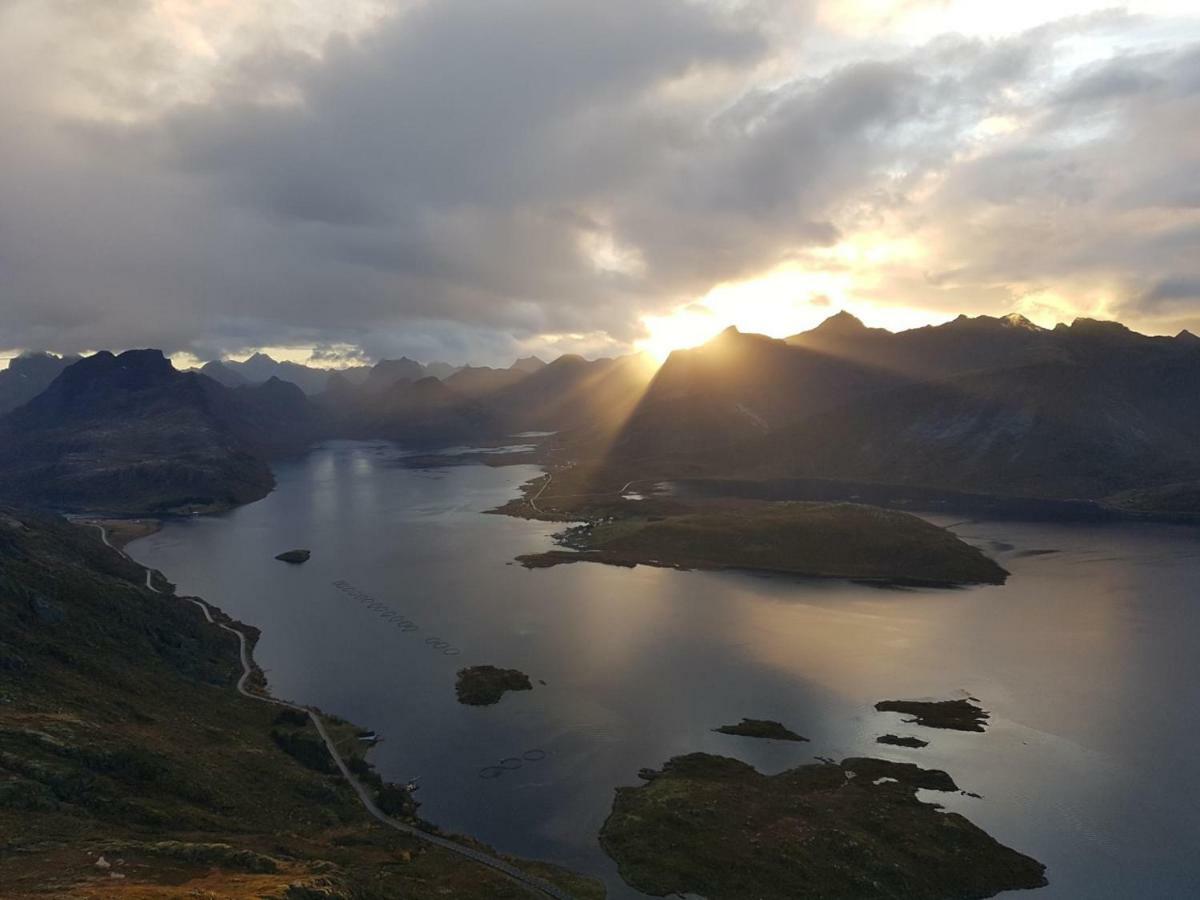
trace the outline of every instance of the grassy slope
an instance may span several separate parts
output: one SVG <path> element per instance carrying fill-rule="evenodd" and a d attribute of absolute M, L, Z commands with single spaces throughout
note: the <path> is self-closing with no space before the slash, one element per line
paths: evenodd
<path fill-rule="evenodd" d="M 239 670 L 235 637 L 206 623 L 195 605 L 144 590 L 142 569 L 99 544 L 94 533 L 50 517 L 0 507 L 0 871 L 5 897 L 59 896 L 174 897 L 197 891 L 216 897 L 306 896 L 301 886 L 319 887 L 330 897 L 525 897 L 523 890 L 487 870 L 372 823 L 341 778 L 307 767 L 272 741 L 277 709 L 240 697 L 232 687 Z M 597 885 L 530 864 L 540 875 L 556 878 L 578 896 L 597 896 Z M 351 727 L 337 724 L 348 749 L 355 745 Z M 113 869 L 94 866 L 102 853 Z"/>
<path fill-rule="evenodd" d="M 909 514 L 854 504 L 804 503 L 727 503 L 693 512 L 656 518 L 627 518 L 599 524 L 573 537 L 573 547 L 598 552 L 604 561 L 620 563 L 649 562 L 687 567 L 732 567 L 819 576 L 938 583 L 1003 583 L 1006 573 L 1000 566 L 950 532 Z"/>

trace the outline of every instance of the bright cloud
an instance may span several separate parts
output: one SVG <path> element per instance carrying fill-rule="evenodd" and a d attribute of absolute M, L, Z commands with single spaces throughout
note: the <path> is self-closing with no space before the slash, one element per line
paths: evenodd
<path fill-rule="evenodd" d="M 966 313 L 1021 311 L 1045 322 L 1080 314 L 1115 315 L 1151 332 L 1200 327 L 1200 200 L 1194 174 L 1200 167 L 1200 10 L 1151 0 L 1119 12 L 1082 0 L 988 4 L 964 0 L 849 0 L 817 3 L 540 0 L 327 3 L 130 0 L 109 4 L 8 0 L 0 15 L 0 211 L 0 346 L 73 351 L 89 347 L 155 346 L 200 360 L 272 347 L 328 365 L 383 355 L 500 363 L 522 353 L 612 353 L 699 341 L 727 324 L 774 334 L 794 333 L 842 307 L 882 327 L 906 327 Z"/>

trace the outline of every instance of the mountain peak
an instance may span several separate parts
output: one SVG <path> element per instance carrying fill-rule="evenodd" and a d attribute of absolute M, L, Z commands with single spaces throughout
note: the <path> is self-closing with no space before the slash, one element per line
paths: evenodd
<path fill-rule="evenodd" d="M 1008 327 L 1037 331 L 1042 329 L 1020 313 L 1013 312 L 1001 317 L 1001 322 Z"/>
<path fill-rule="evenodd" d="M 538 371 L 546 366 L 546 362 L 535 355 L 517 359 L 510 367 L 510 370 L 531 373 Z"/>
<path fill-rule="evenodd" d="M 1175 340 L 1191 345 L 1200 345 L 1200 337 L 1199 337 L 1187 329 L 1183 329 L 1175 336 Z"/>
<path fill-rule="evenodd" d="M 858 318 L 849 312 L 842 310 L 825 319 L 813 330 L 824 333 L 834 332 L 845 333 L 863 332 L 867 330 L 865 324 Z"/>
<path fill-rule="evenodd" d="M 1084 317 L 1078 317 L 1068 326 L 1070 331 L 1079 334 L 1116 337 L 1133 334 L 1129 328 L 1119 322 L 1108 320 L 1101 320 Z M 1061 324 L 1058 328 L 1064 328 Z"/>

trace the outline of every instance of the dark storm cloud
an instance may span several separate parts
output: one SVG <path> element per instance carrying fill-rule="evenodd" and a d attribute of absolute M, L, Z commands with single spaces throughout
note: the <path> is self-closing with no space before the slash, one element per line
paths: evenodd
<path fill-rule="evenodd" d="M 972 289 L 992 303 L 999 284 L 1107 274 L 1124 280 L 1131 310 L 1152 310 L 1153 283 L 1200 275 L 1182 237 L 1196 202 L 1196 50 L 1123 51 L 1065 72 L 1055 70 L 1058 42 L 1077 35 L 1120 34 L 1133 20 L 1110 14 L 1071 20 L 993 42 L 951 36 L 813 73 L 770 26 L 772 5 L 574 0 L 446 0 L 412 5 L 357 39 L 332 38 L 319 56 L 266 40 L 194 101 L 145 110 L 148 99 L 129 93 L 165 56 L 138 37 L 135 62 L 124 68 L 111 58 L 127 38 L 122 15 L 71 17 L 86 4 L 57 6 L 72 41 L 89 32 L 109 62 L 99 104 L 121 98 L 120 115 L 83 114 L 36 99 L 63 89 L 48 65 L 41 83 L 0 82 L 0 127 L 15 138 L 0 145 L 0 347 L 88 348 L 151 345 L 208 356 L 263 345 L 320 344 L 322 358 L 347 358 L 346 344 L 373 354 L 499 362 L 539 335 L 566 335 L 556 346 L 620 349 L 637 336 L 638 316 L 692 300 L 721 280 L 744 277 L 900 218 L 940 252 L 913 289 L 961 301 Z M 1012 117 L 1023 124 L 1011 137 L 979 149 L 973 130 L 987 118 Z"/>

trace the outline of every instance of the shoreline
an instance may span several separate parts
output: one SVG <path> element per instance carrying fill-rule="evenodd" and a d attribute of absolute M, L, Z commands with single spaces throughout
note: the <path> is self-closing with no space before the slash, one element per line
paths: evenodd
<path fill-rule="evenodd" d="M 69 519 L 74 524 L 98 529 L 103 545 L 144 569 L 146 576 L 145 589 L 167 598 L 191 602 L 199 608 L 208 622 L 236 636 L 238 641 L 238 659 L 243 671 L 234 685 L 235 692 L 246 698 L 303 714 L 310 719 L 338 771 L 370 817 L 388 827 L 492 869 L 527 890 L 555 900 L 573 900 L 573 896 L 552 882 L 519 868 L 516 862 L 578 879 L 594 880 L 595 876 L 574 872 L 551 862 L 525 859 L 502 853 L 466 835 L 444 835 L 437 825 L 414 815 L 411 824 L 399 820 L 381 810 L 367 788 L 352 772 L 327 729 L 329 721 L 361 733 L 362 728 L 346 720 L 318 709 L 272 696 L 265 673 L 255 660 L 253 652 L 262 632 L 258 627 L 241 622 L 207 600 L 176 594 L 176 587 L 161 571 L 141 564 L 123 549 L 130 542 L 157 532 L 163 525 L 162 519 L 136 520 L 141 527 L 119 544 L 107 534 L 109 525 L 130 520 L 80 518 Z M 385 784 L 365 757 L 367 747 L 360 758 L 374 778 Z"/>

